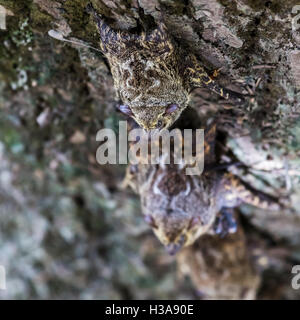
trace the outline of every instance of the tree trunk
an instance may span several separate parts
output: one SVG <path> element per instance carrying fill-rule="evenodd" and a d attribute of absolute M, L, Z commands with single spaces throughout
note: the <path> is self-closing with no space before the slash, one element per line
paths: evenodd
<path fill-rule="evenodd" d="M 175 259 L 167 255 L 159 243 L 145 225 L 140 212 L 139 199 L 129 192 L 120 190 L 120 184 L 125 172 L 125 165 L 100 166 L 95 159 L 97 130 L 105 127 L 116 130 L 121 116 L 115 110 L 116 101 L 112 78 L 102 54 L 86 45 L 99 49 L 98 34 L 93 20 L 85 8 L 90 1 L 96 10 L 111 20 L 117 28 L 127 30 L 137 27 L 140 6 L 146 15 L 157 21 L 162 18 L 171 34 L 180 45 L 194 52 L 209 73 L 221 68 L 217 81 L 227 88 L 244 92 L 251 96 L 246 107 L 224 105 L 218 97 L 203 89 L 198 89 L 194 92 L 190 107 L 195 109 L 201 117 L 218 117 L 218 142 L 222 147 L 222 162 L 241 161 L 244 166 L 229 168 L 253 187 L 282 199 L 291 207 L 288 211 L 272 213 L 246 206 L 241 206 L 242 221 L 252 258 L 260 273 L 261 285 L 257 293 L 258 298 L 299 298 L 300 291 L 293 290 L 290 283 L 292 266 L 300 263 L 300 159 L 300 26 L 297 30 L 297 1 L 211 0 L 118 0 L 0 0 L 0 42 L 0 201 L 1 240 L 0 261 L 7 269 L 7 287 L 12 289 L 0 293 L 1 298 L 79 298 L 104 299 L 143 298 L 190 299 L 199 297 L 191 281 L 177 275 Z M 51 33 L 82 45 L 60 41 L 48 35 L 48 30 L 55 30 Z"/>

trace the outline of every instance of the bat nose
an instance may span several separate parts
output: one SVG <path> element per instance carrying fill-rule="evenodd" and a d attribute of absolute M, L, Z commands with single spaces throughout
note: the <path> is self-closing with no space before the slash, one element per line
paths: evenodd
<path fill-rule="evenodd" d="M 167 252 L 172 256 L 173 256 L 181 249 L 182 245 L 176 243 L 172 243 L 166 246 L 165 247 Z"/>
<path fill-rule="evenodd" d="M 154 129 L 154 128 L 149 126 L 145 126 L 141 129 L 143 129 L 145 134 L 146 134 L 150 133 L 150 135 L 152 131 L 153 133 Z"/>
<path fill-rule="evenodd" d="M 156 129 L 156 126 L 152 125 L 147 125 L 145 128 L 145 130 L 149 132 L 150 131 L 156 131 L 157 127 Z"/>
<path fill-rule="evenodd" d="M 145 130 L 148 131 L 159 131 L 160 127 L 156 121 L 147 121 L 146 123 L 145 121 L 143 125 Z"/>

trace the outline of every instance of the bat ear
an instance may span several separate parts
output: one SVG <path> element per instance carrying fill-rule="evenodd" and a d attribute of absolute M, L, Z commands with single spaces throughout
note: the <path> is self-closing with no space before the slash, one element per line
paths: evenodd
<path fill-rule="evenodd" d="M 189 223 L 188 230 L 189 230 L 198 225 L 202 224 L 200 218 L 196 217 L 195 217 L 191 218 L 191 219 Z"/>
<path fill-rule="evenodd" d="M 145 215 L 144 219 L 147 224 L 153 228 L 157 229 L 158 228 L 153 217 L 154 216 L 149 215 Z"/>
<path fill-rule="evenodd" d="M 130 107 L 126 105 L 119 105 L 118 108 L 122 113 L 128 116 L 133 116 L 133 113 Z"/>
<path fill-rule="evenodd" d="M 170 105 L 166 107 L 165 114 L 170 114 L 177 110 L 178 109 L 178 105 L 176 104 L 170 104 Z"/>

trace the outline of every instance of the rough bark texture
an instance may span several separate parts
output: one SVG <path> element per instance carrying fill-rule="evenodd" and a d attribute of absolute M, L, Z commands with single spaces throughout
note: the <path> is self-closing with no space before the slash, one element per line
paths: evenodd
<path fill-rule="evenodd" d="M 103 127 L 116 129 L 120 116 L 115 111 L 115 95 L 111 76 L 101 54 L 92 50 L 58 41 L 48 36 L 48 30 L 55 29 L 69 39 L 82 40 L 98 48 L 98 36 L 93 20 L 84 10 L 89 1 L 101 13 L 112 20 L 119 29 L 136 28 L 138 16 L 138 2 L 148 16 L 159 19 L 162 13 L 166 24 L 177 41 L 194 52 L 210 72 L 222 67 L 219 81 L 226 87 L 238 90 L 243 89 L 255 94 L 246 107 L 224 106 L 216 96 L 200 89 L 195 91 L 191 105 L 202 116 L 218 116 L 220 136 L 224 161 L 240 160 L 247 167 L 230 169 L 255 188 L 281 198 L 287 197 L 292 209 L 285 212 L 272 213 L 245 206 L 241 210 L 250 248 L 263 280 L 257 298 L 299 298 L 300 292 L 291 288 L 291 267 L 300 262 L 300 122 L 299 118 L 300 106 L 300 30 L 292 31 L 292 9 L 299 1 L 259 0 L 138 0 L 127 1 L 93 0 L 0 0 L 0 4 L 7 9 L 6 30 L 0 30 L 0 253 L 0 264 L 7 268 L 7 291 L 0 291 L 1 298 L 81 298 L 85 299 L 158 298 L 197 298 L 196 292 L 188 279 L 178 276 L 175 259 L 167 255 L 142 220 L 138 199 L 129 192 L 121 191 L 119 186 L 125 171 L 125 166 L 100 166 L 95 162 L 96 132 Z"/>

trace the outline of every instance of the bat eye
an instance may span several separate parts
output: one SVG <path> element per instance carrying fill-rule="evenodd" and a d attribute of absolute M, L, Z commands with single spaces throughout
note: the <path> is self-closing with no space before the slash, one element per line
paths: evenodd
<path fill-rule="evenodd" d="M 178 109 L 178 105 L 176 104 L 170 104 L 170 105 L 166 107 L 165 114 L 170 114 L 177 110 Z"/>
<path fill-rule="evenodd" d="M 153 228 L 157 229 L 158 228 L 153 217 L 150 215 L 145 215 L 144 219 L 147 224 Z"/>
<path fill-rule="evenodd" d="M 157 128 L 161 128 L 163 123 L 161 120 L 158 120 L 157 123 Z"/>
<path fill-rule="evenodd" d="M 131 110 L 129 106 L 125 105 L 121 105 L 118 107 L 120 111 L 124 114 L 128 116 L 133 116 L 133 112 Z"/>

